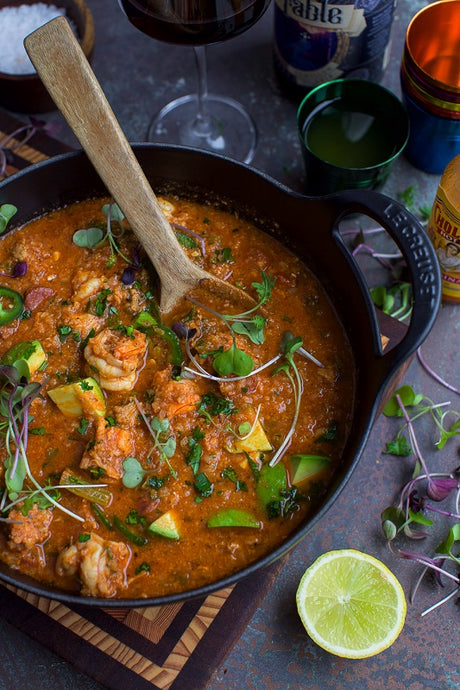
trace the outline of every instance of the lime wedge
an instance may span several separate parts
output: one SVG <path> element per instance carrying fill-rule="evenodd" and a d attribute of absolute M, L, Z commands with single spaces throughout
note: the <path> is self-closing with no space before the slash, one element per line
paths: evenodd
<path fill-rule="evenodd" d="M 406 600 L 400 583 L 389 569 L 377 559 L 361 552 L 352 549 L 333 551 L 323 554 L 305 571 L 298 588 L 296 598 L 299 615 L 308 634 L 323 649 L 338 656 L 348 658 L 366 658 L 384 651 L 396 640 L 404 624 L 406 612 Z"/>

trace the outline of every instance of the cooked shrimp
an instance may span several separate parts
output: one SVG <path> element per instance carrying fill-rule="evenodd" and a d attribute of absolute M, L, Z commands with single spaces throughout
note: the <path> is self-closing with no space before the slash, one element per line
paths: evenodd
<path fill-rule="evenodd" d="M 74 544 L 61 551 L 56 562 L 56 571 L 58 575 L 74 575 L 77 573 L 80 561 L 80 555 L 77 546 Z"/>
<path fill-rule="evenodd" d="M 132 390 L 136 380 L 137 371 L 143 363 L 147 348 L 147 337 L 142 333 L 134 329 L 132 337 L 110 329 L 106 328 L 89 341 L 84 351 L 84 357 L 93 370 L 97 372 L 95 376 L 102 387 L 108 390 Z"/>
<path fill-rule="evenodd" d="M 163 198 L 164 197 L 159 196 L 158 199 L 159 204 L 164 214 L 168 220 L 171 220 L 173 215 L 175 211 L 175 205 L 170 202 Z"/>
<path fill-rule="evenodd" d="M 108 426 L 105 419 L 100 418 L 97 420 L 96 435 L 94 441 L 83 455 L 80 465 L 81 469 L 87 469 L 93 467 L 103 468 L 108 476 L 115 479 L 123 477 L 123 470 L 122 463 L 124 459 L 132 454 L 134 450 L 134 443 L 130 430 L 115 426 Z"/>
<path fill-rule="evenodd" d="M 78 575 L 82 583 L 82 595 L 109 597 L 116 595 L 118 591 L 127 587 L 126 569 L 131 558 L 131 550 L 127 545 L 120 542 L 105 540 L 93 533 L 87 541 L 72 545 L 59 554 L 56 567 L 58 574 Z"/>
<path fill-rule="evenodd" d="M 104 285 L 103 279 L 93 272 L 92 273 L 88 272 L 84 269 L 78 269 L 73 277 L 72 286 L 75 291 L 73 298 L 73 302 L 81 302 L 98 293 L 103 289 Z"/>

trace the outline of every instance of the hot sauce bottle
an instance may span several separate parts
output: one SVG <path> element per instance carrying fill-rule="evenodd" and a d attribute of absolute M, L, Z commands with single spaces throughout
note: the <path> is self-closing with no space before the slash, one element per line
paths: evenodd
<path fill-rule="evenodd" d="M 459 183 L 460 177 L 460 155 L 457 155 L 446 167 L 440 181 L 428 224 L 427 231 L 434 245 L 440 266 L 442 279 L 442 300 L 452 302 L 460 302 L 460 187 Z"/>

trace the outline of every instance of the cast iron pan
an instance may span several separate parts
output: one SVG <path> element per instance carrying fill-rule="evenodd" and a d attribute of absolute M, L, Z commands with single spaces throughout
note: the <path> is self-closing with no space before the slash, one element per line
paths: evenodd
<path fill-rule="evenodd" d="M 360 457 L 385 392 L 395 375 L 423 341 L 431 329 L 439 306 L 441 290 L 439 267 L 430 241 L 414 217 L 400 204 L 379 193 L 365 190 L 349 191 L 323 197 L 306 197 L 294 193 L 262 173 L 220 156 L 181 147 L 140 144 L 132 146 L 155 192 L 172 191 L 204 201 L 219 201 L 227 208 L 238 211 L 280 239 L 310 267 L 326 289 L 346 330 L 352 346 L 357 368 L 357 391 L 353 425 L 341 465 L 322 502 L 289 538 L 274 551 L 238 573 L 204 587 L 183 593 L 141 600 L 87 598 L 42 585 L 0 563 L 0 579 L 41 596 L 47 596 L 61 601 L 108 608 L 162 605 L 199 596 L 227 587 L 256 570 L 278 559 L 302 539 L 338 497 Z M 338 227 L 341 220 L 353 213 L 362 213 L 373 218 L 386 229 L 403 253 L 411 277 L 414 300 L 411 322 L 401 342 L 388 352 L 382 350 L 378 323 L 364 278 L 341 238 Z M 76 151 L 28 168 L 0 184 L 0 204 L 11 203 L 19 208 L 13 223 L 20 225 L 46 212 L 72 202 L 107 193 L 84 153 Z"/>

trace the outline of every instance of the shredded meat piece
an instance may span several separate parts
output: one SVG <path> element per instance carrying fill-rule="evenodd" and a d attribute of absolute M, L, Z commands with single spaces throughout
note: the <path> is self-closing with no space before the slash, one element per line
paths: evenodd
<path fill-rule="evenodd" d="M 74 331 L 78 331 L 82 338 L 86 338 L 92 330 L 97 331 L 100 326 L 100 319 L 95 315 L 87 313 L 79 314 L 71 314 L 66 318 L 66 322 Z"/>
<path fill-rule="evenodd" d="M 132 455 L 134 449 L 134 445 L 130 430 L 115 426 L 108 426 L 107 421 L 100 417 L 97 422 L 95 441 L 84 453 L 80 464 L 81 469 L 87 469 L 93 467 L 99 467 L 105 470 L 106 474 L 111 478 L 118 479 L 123 476 L 122 462 L 128 456 Z"/>
<path fill-rule="evenodd" d="M 131 428 L 135 426 L 139 423 L 139 411 L 133 399 L 126 404 L 114 406 L 113 410 L 114 416 L 118 424 L 123 428 L 127 429 Z"/>
<path fill-rule="evenodd" d="M 15 522 L 11 525 L 10 538 L 8 543 L 9 549 L 30 549 L 36 545 L 44 543 L 50 537 L 50 530 L 49 528 L 53 518 L 53 512 L 50 508 L 44 509 L 39 508 L 37 504 L 34 504 L 25 517 L 19 508 L 13 508 L 9 514 L 9 518 Z"/>
<path fill-rule="evenodd" d="M 171 378 L 171 366 L 166 369 L 156 372 L 153 377 L 153 386 L 155 390 L 155 397 L 151 407 L 154 414 L 171 419 L 177 415 L 186 413 L 195 408 L 201 397 L 198 385 L 196 381 L 188 379 L 184 379 L 176 380 Z"/>
<path fill-rule="evenodd" d="M 59 575 L 78 575 L 82 582 L 81 594 L 89 596 L 113 597 L 118 591 L 127 588 L 126 570 L 131 558 L 131 549 L 125 544 L 120 542 L 105 540 L 92 532 L 88 540 L 74 544 L 63 550 L 57 559 L 56 570 Z"/>

